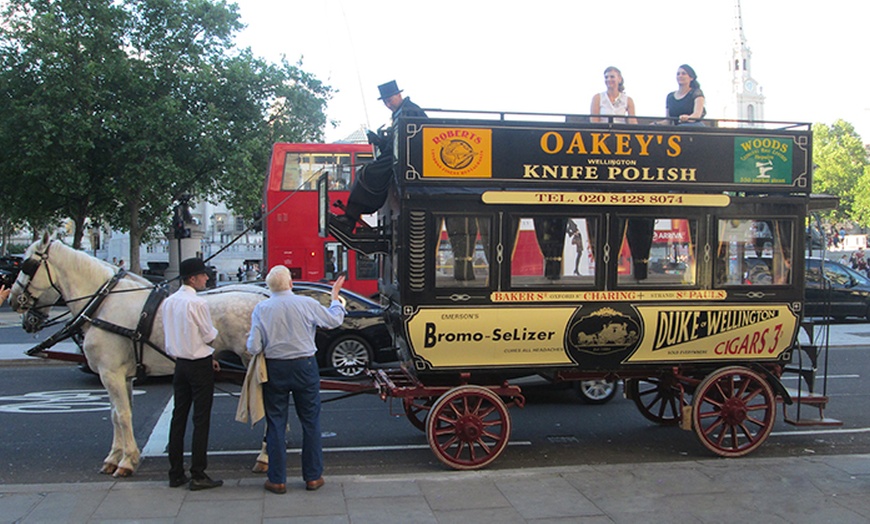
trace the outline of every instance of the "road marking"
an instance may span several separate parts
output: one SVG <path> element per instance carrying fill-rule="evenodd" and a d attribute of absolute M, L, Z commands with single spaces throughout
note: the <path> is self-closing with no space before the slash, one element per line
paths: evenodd
<path fill-rule="evenodd" d="M 162 413 L 150 434 L 142 451 L 141 455 L 145 457 L 157 457 L 166 456 L 166 451 L 168 444 L 168 437 L 174 403 L 174 395 L 169 398 Z M 255 451 L 243 451 L 236 453 L 221 452 L 209 451 L 209 454 L 244 454 L 253 453 L 258 454 L 259 450 Z M 214 393 L 214 397 L 237 397 L 237 394 L 230 392 Z M 336 393 L 327 391 L 326 393 Z"/>
<path fill-rule="evenodd" d="M 174 401 L 174 395 L 168 401 L 151 434 L 141 454 L 144 457 L 167 457 L 166 449 L 168 444 L 168 435 Z M 323 448 L 323 453 L 338 452 L 375 452 L 430 449 L 429 444 L 420 444 L 418 445 L 403 445 L 344 447 Z M 771 432 L 769 436 L 806 436 L 830 434 L 853 434 L 870 432 L 870 428 L 851 428 L 849 429 L 829 429 L 798 431 L 789 431 Z M 256 455 L 261 452 L 258 450 L 239 450 L 209 451 L 209 455 L 222 456 Z M 842 375 L 829 375 L 828 379 L 851 379 L 860 378 L 859 374 L 846 374 Z M 532 441 L 509 441 L 508 446 L 530 446 Z M 301 453 L 301 448 L 288 448 L 288 453 Z M 231 393 L 215 393 L 216 396 L 237 396 Z M 797 375 L 782 378 L 797 379 Z M 327 390 L 321 393 L 329 393 Z"/>
<path fill-rule="evenodd" d="M 835 434 L 845 434 L 866 433 L 870 432 L 870 428 L 850 428 L 846 429 L 823 429 L 817 430 L 795 431 L 791 431 L 771 432 L 770 436 L 803 436 L 812 435 Z"/>
<path fill-rule="evenodd" d="M 431 449 L 428 444 L 419 444 L 415 445 L 396 445 L 374 446 L 323 447 L 323 453 L 342 452 L 373 452 L 415 450 Z M 257 455 L 260 453 L 260 448 L 255 450 L 231 450 L 215 451 L 209 450 L 208 456 L 224 456 Z M 509 441 L 507 446 L 528 446 L 532 445 L 531 441 Z M 168 455 L 164 452 L 149 454 L 143 452 L 142 457 L 164 457 Z M 288 448 L 287 453 L 301 453 L 301 448 Z"/>
<path fill-rule="evenodd" d="M 81 390 L 63 390 L 32 392 L 19 395 L 0 397 L 0 412 L 22 414 L 63 414 L 111 410 L 108 392 L 104 389 L 83 389 Z M 142 395 L 145 391 L 133 389 L 133 395 Z"/>
<path fill-rule="evenodd" d="M 826 378 L 831 379 L 850 379 L 861 378 L 861 376 L 857 374 L 846 374 L 842 375 L 830 375 Z M 780 380 L 795 380 L 801 378 L 796 375 L 789 375 L 787 376 L 782 376 Z M 820 374 L 815 377 L 819 380 L 823 380 L 824 376 Z"/>
<path fill-rule="evenodd" d="M 171 396 L 153 429 L 142 451 L 142 456 L 166 456 L 165 452 L 167 448 L 169 431 L 174 403 L 174 395 Z"/>
<path fill-rule="evenodd" d="M 174 396 L 171 396 L 166 405 L 141 453 L 141 457 L 166 457 L 169 430 L 174 402 Z M 429 449 L 428 443 L 418 445 L 355 446 L 347 447 L 323 447 L 323 453 L 340 452 L 372 452 Z M 235 450 L 215 451 L 209 450 L 208 455 L 215 456 L 258 455 L 261 450 Z M 531 446 L 531 441 L 509 441 L 508 446 Z M 301 453 L 301 448 L 287 448 L 289 453 Z"/>

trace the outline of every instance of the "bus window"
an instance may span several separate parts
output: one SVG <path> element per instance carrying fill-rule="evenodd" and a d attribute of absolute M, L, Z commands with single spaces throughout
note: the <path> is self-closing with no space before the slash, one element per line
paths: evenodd
<path fill-rule="evenodd" d="M 696 249 L 697 223 L 696 219 L 678 218 L 633 217 L 620 220 L 621 238 L 617 274 L 617 286 L 654 286 L 669 285 L 692 286 L 696 285 Z"/>
<path fill-rule="evenodd" d="M 372 255 L 366 255 L 356 252 L 356 280 L 377 280 L 379 270 L 376 256 Z"/>
<path fill-rule="evenodd" d="M 513 246 L 511 252 L 511 285 L 515 287 L 530 286 L 559 282 L 568 285 L 594 286 L 595 264 L 595 256 L 593 248 L 595 244 L 595 219 L 584 217 L 547 217 L 522 217 L 516 220 Z"/>
<path fill-rule="evenodd" d="M 719 219 L 718 224 L 718 244 L 715 274 L 717 286 L 765 285 L 787 285 L 791 283 L 792 245 L 792 221 L 784 219 L 737 219 Z"/>
<path fill-rule="evenodd" d="M 458 216 L 436 216 L 435 221 L 438 225 L 438 240 L 436 244 L 435 270 L 436 278 L 436 287 L 485 287 L 489 285 L 489 272 L 490 262 L 489 245 L 490 217 Z"/>
<path fill-rule="evenodd" d="M 346 190 L 350 187 L 353 167 L 350 153 L 341 154 L 337 153 L 325 154 L 288 152 L 285 156 L 284 169 L 281 187 L 282 191 L 303 190 L 316 190 L 316 180 L 321 173 L 325 171 L 329 173 L 330 190 Z"/>
<path fill-rule="evenodd" d="M 325 243 L 324 248 L 324 278 L 327 280 L 334 280 L 338 272 L 343 270 L 343 265 L 340 257 L 335 254 L 342 252 L 344 247 L 336 243 Z"/>

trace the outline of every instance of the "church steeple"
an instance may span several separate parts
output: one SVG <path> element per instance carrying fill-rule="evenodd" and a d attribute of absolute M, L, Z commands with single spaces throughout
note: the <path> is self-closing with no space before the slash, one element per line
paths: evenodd
<path fill-rule="evenodd" d="M 728 117 L 740 120 L 746 120 L 751 122 L 763 120 L 764 97 L 760 84 L 752 77 L 751 64 L 751 52 L 744 33 L 740 0 L 735 0 L 734 7 L 734 16 L 732 32 L 732 45 L 729 62 L 729 69 L 732 80 L 732 86 L 729 106 L 726 112 Z"/>

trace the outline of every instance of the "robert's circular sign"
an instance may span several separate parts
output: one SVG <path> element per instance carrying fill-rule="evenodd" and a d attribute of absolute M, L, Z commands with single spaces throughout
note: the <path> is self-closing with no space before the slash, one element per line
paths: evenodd
<path fill-rule="evenodd" d="M 447 141 L 443 141 L 440 152 L 440 158 L 443 164 L 448 167 L 455 170 L 460 170 L 464 169 L 470 165 L 474 159 L 475 154 L 474 149 L 469 143 L 461 139 L 452 139 Z"/>

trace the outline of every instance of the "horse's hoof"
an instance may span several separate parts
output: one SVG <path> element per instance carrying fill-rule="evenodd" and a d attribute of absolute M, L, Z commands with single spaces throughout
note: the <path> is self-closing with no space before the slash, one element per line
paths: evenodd
<path fill-rule="evenodd" d="M 268 463 L 257 460 L 255 464 L 252 469 L 252 472 L 257 473 L 264 473 L 268 472 Z"/>
<path fill-rule="evenodd" d="M 110 475 L 115 473 L 117 469 L 117 465 L 116 464 L 104 463 L 101 469 L 100 468 L 100 473 Z"/>
<path fill-rule="evenodd" d="M 133 474 L 133 470 L 128 468 L 119 467 L 114 473 L 113 476 L 117 478 L 124 478 L 129 477 Z"/>

